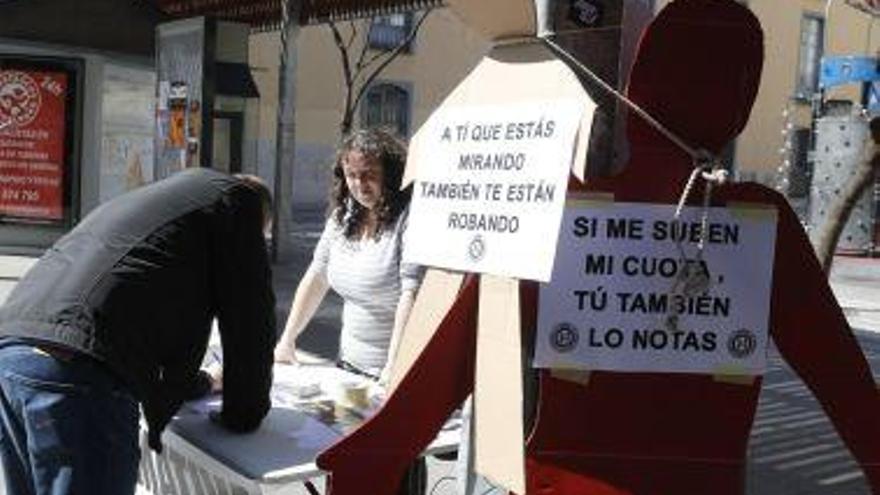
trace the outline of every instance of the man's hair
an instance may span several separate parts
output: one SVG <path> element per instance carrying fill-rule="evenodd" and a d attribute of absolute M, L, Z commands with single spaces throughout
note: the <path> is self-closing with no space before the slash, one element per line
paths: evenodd
<path fill-rule="evenodd" d="M 238 173 L 233 176 L 240 180 L 257 193 L 260 199 L 263 214 L 264 224 L 268 224 L 273 215 L 273 206 L 271 193 L 265 181 L 256 175 Z"/>

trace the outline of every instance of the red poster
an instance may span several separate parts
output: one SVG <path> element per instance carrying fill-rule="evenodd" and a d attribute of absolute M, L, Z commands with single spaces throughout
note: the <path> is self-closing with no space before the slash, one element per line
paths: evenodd
<path fill-rule="evenodd" d="M 63 217 L 66 103 L 68 77 L 67 73 L 44 70 L 0 69 L 0 216 L 47 221 L 62 221 Z"/>

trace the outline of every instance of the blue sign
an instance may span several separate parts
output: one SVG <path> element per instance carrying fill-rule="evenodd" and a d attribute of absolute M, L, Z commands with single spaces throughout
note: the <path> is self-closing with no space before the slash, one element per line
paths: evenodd
<path fill-rule="evenodd" d="M 870 82 L 880 80 L 880 71 L 878 71 L 878 61 L 875 57 L 857 56 L 839 56 L 837 57 L 823 57 L 821 65 L 821 70 L 819 83 L 819 87 L 823 89 L 846 84 Z"/>

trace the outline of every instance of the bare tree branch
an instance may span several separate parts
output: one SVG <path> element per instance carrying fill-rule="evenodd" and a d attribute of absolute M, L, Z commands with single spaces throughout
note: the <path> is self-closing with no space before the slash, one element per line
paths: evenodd
<path fill-rule="evenodd" d="M 369 22 L 369 27 L 364 39 L 364 43 L 362 45 L 361 51 L 356 64 L 355 63 L 356 70 L 360 73 L 368 64 L 364 64 L 364 60 L 367 52 L 368 52 L 370 44 L 370 39 L 372 35 L 375 24 L 375 19 L 371 19 Z"/>
<path fill-rule="evenodd" d="M 355 47 L 355 42 L 361 32 L 354 21 L 350 21 L 350 32 L 348 37 L 344 36 L 337 24 L 332 22 L 328 23 L 341 59 L 345 91 L 342 121 L 340 123 L 341 136 L 347 134 L 351 129 L 354 119 L 354 115 L 361 101 L 370 85 L 386 67 L 412 43 L 422 25 L 434 8 L 429 8 L 423 13 L 412 27 L 405 38 L 390 51 L 381 51 L 375 56 L 368 59 L 367 55 L 370 49 L 370 37 L 374 29 L 375 19 L 371 21 L 356 59 L 352 58 L 352 51 Z M 381 59 L 380 63 L 367 72 L 368 68 Z"/>
<path fill-rule="evenodd" d="M 406 38 L 399 43 L 393 50 L 387 53 L 387 58 L 372 70 L 368 74 L 361 85 L 353 102 L 353 107 L 357 107 L 370 85 L 382 71 L 386 67 L 414 40 L 421 26 L 432 11 L 434 7 L 429 7 L 423 14 L 415 24 L 408 34 Z M 374 61 L 378 57 L 374 57 L 364 68 Z"/>
<path fill-rule="evenodd" d="M 328 25 L 333 35 L 334 41 L 341 55 L 344 80 L 347 82 L 352 81 L 352 74 L 348 48 L 345 42 L 343 41 L 342 36 L 336 24 L 332 22 L 328 23 Z"/>
<path fill-rule="evenodd" d="M 342 127 L 344 133 L 350 128 L 353 89 L 354 80 L 353 80 L 348 48 L 336 24 L 331 21 L 328 26 L 333 34 L 334 42 L 339 50 L 341 59 L 345 86 L 345 97 Z"/>
<path fill-rule="evenodd" d="M 346 47 L 350 50 L 354 43 L 356 39 L 358 32 L 357 26 L 354 20 L 350 20 L 349 23 L 350 34 L 349 40 Z"/>

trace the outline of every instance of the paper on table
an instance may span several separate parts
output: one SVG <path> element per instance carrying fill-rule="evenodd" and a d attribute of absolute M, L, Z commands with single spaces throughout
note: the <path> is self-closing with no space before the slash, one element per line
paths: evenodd
<path fill-rule="evenodd" d="M 385 391 L 381 386 L 371 380 L 353 375 L 332 366 L 317 366 L 307 365 L 295 366 L 278 364 L 274 368 L 274 382 L 270 393 L 273 410 L 293 410 L 305 414 L 337 431 L 346 432 L 356 427 L 367 418 L 373 415 L 384 401 Z M 202 416 L 206 416 L 213 411 L 219 411 L 222 407 L 222 394 L 215 394 L 207 397 L 186 403 L 182 412 Z M 353 404 L 341 399 L 341 393 L 345 387 L 366 387 L 366 404 Z"/>
<path fill-rule="evenodd" d="M 274 407 L 291 407 L 299 403 L 317 398 L 322 395 L 323 391 L 319 383 L 296 384 L 286 383 L 277 383 L 272 387 L 271 396 L 271 400 Z"/>

